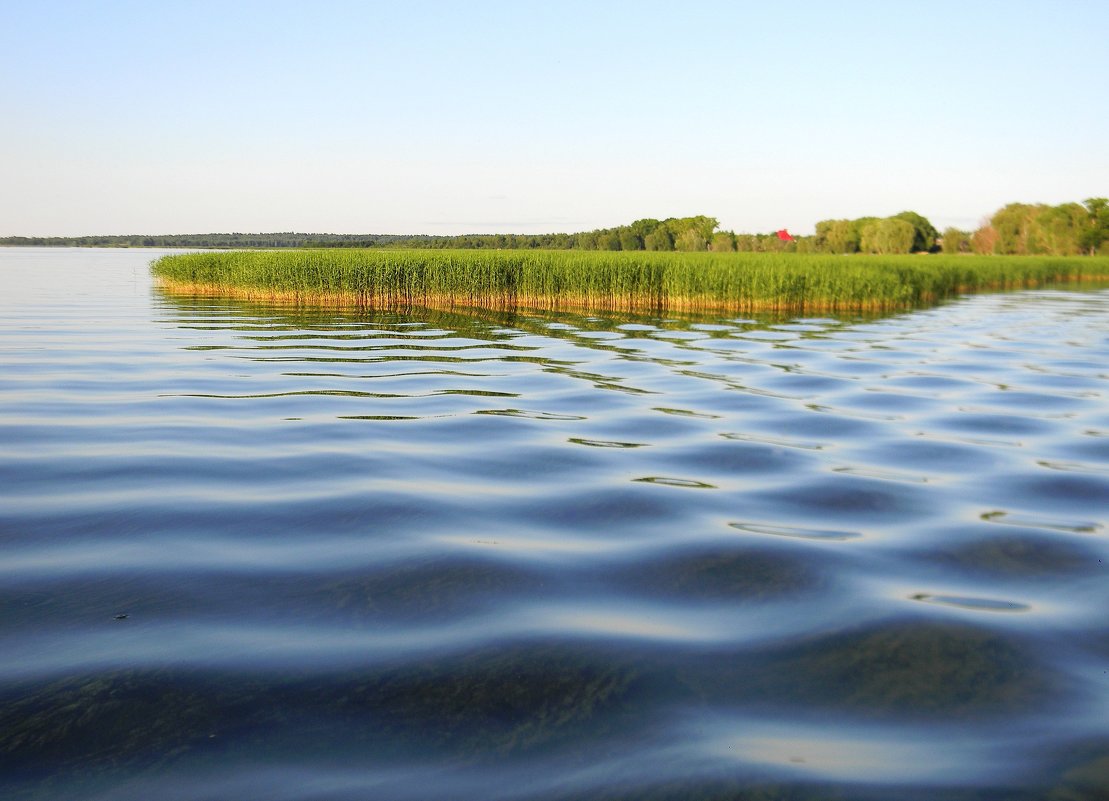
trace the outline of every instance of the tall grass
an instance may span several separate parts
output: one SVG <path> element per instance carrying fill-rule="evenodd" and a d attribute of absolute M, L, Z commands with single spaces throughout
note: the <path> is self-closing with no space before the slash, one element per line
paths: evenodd
<path fill-rule="evenodd" d="M 965 291 L 1033 287 L 1048 283 L 1109 278 L 1109 259 L 1082 257 L 864 256 L 778 254 L 561 251 L 328 250 L 212 252 L 163 256 L 151 265 L 154 273 L 168 290 L 198 294 L 214 294 L 288 302 L 388 308 L 414 307 L 569 308 L 628 310 L 816 311 L 889 310 L 933 302 Z"/>

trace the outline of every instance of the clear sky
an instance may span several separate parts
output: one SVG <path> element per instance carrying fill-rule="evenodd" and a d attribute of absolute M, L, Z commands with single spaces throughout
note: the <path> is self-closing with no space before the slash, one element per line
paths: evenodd
<path fill-rule="evenodd" d="M 555 232 L 613 226 L 641 218 L 708 214 L 735 231 L 810 230 L 818 219 L 918 210 L 938 226 L 971 226 L 1009 201 L 1058 203 L 1109 194 L 1109 2 L 1102 0 L 687 2 L 510 2 L 402 0 L 383 2 L 75 2 L 0 0 L 0 236 L 275 231 L 374 233 Z"/>

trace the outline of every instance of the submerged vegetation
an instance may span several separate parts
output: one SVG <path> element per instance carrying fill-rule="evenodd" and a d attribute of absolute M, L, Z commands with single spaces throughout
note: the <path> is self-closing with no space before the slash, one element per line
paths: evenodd
<path fill-rule="evenodd" d="M 256 252 L 210 252 L 164 256 L 153 263 L 152 270 L 166 289 L 180 293 L 221 295 L 284 302 L 382 308 L 566 308 L 667 311 L 698 310 L 742 311 L 749 310 L 831 311 L 899 309 L 932 302 L 966 291 L 1031 287 L 1050 283 L 1109 278 L 1109 259 L 1043 257 L 897 256 L 880 257 L 782 254 L 653 252 L 366 250 L 299 250 Z"/>

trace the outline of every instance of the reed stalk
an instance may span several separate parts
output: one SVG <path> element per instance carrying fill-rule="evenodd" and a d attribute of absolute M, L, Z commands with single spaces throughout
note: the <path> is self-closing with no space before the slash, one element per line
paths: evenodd
<path fill-rule="evenodd" d="M 153 262 L 152 272 L 169 292 L 226 296 L 295 304 L 395 309 L 412 307 L 513 309 L 517 308 L 652 311 L 887 311 L 933 303 L 963 292 L 1037 287 L 1057 283 L 1109 279 L 1109 258 L 1093 257 L 858 256 L 791 254 L 568 251 L 382 250 L 325 249 L 288 251 L 226 251 L 168 255 Z"/>

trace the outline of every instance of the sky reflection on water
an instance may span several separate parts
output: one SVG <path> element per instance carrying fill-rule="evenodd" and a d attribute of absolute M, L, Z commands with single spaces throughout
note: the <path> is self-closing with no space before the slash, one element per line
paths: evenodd
<path fill-rule="evenodd" d="M 1104 569 L 1109 550 L 1109 290 L 972 296 L 943 306 L 879 319 L 632 319 L 594 314 L 304 311 L 163 295 L 150 286 L 147 251 L 0 251 L 0 442 L 0 654 L 0 789 L 15 798 L 643 798 L 1097 798 L 1109 783 L 1109 587 Z"/>

